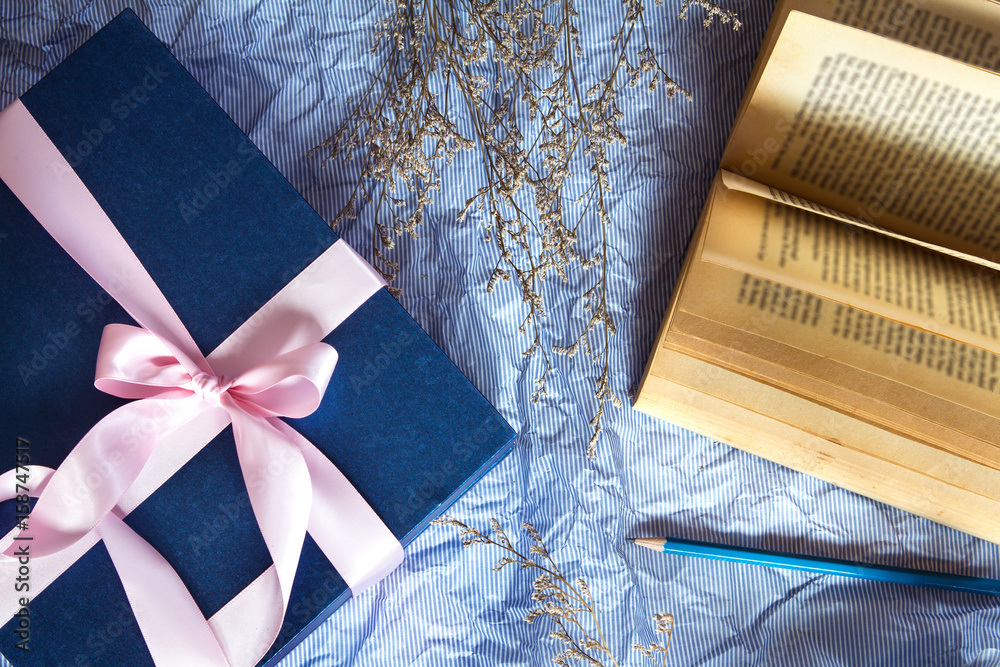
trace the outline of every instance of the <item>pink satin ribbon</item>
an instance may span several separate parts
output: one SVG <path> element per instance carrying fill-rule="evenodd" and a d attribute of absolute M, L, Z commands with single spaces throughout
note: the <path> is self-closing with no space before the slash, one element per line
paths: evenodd
<path fill-rule="evenodd" d="M 396 567 L 402 559 L 402 547 L 344 476 L 315 447 L 277 417 L 303 417 L 317 409 L 336 362 L 336 351 L 321 341 L 353 308 L 337 301 L 328 280 L 331 253 L 348 254 L 342 296 L 355 308 L 382 285 L 369 267 L 340 241 L 274 298 L 298 299 L 294 317 L 280 310 L 266 315 L 263 308 L 206 358 L 100 205 L 21 103 L 17 101 L 0 113 L 0 177 L 50 234 L 143 328 L 109 324 L 101 339 L 95 384 L 101 390 L 122 397 L 139 399 L 112 412 L 91 429 L 49 479 L 31 515 L 25 536 L 31 536 L 34 557 L 57 553 L 97 530 L 107 538 L 109 516 L 141 475 L 161 439 L 212 412 L 224 411 L 232 424 L 241 467 L 255 516 L 274 565 L 261 576 L 274 579 L 273 585 L 259 586 L 272 597 L 244 625 L 264 638 L 254 650 L 237 650 L 222 641 L 224 653 L 237 664 L 254 664 L 265 654 L 281 628 L 306 528 L 356 595 Z M 155 592 L 140 588 L 132 607 L 159 609 L 140 625 L 145 637 L 158 616 L 190 615 L 190 610 L 165 604 Z M 151 548 L 136 536 L 117 540 L 116 568 Z M 223 664 L 207 648 L 204 657 L 194 664 Z M 170 633 L 152 628 L 151 635 Z M 285 294 L 294 284 L 297 295 Z"/>

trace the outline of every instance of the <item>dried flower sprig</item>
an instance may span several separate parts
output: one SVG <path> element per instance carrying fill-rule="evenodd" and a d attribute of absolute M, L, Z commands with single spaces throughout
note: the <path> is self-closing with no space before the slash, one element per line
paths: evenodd
<path fill-rule="evenodd" d="M 548 352 L 571 356 L 582 350 L 599 368 L 594 396 L 597 403 L 587 455 L 594 459 L 607 403 L 619 409 L 622 403 L 611 387 L 610 338 L 617 332 L 608 304 L 609 257 L 607 196 L 611 189 L 609 149 L 627 141 L 620 127 L 619 93 L 623 83 L 631 87 L 648 78 L 648 90 L 663 89 L 667 97 L 692 95 L 671 78 L 659 62 L 647 35 L 644 0 L 622 0 L 623 18 L 611 37 L 610 67 L 591 82 L 577 77 L 577 62 L 584 55 L 579 38 L 580 17 L 572 0 L 390 0 L 390 15 L 377 23 L 372 49 L 381 59 L 375 78 L 334 133 L 309 153 L 323 153 L 323 165 L 334 159 L 351 160 L 360 153 L 361 172 L 348 200 L 332 222 L 355 216 L 360 206 L 374 206 L 371 263 L 391 283 L 400 266 L 386 255 L 401 234 L 415 235 L 442 184 L 442 169 L 464 151 L 477 151 L 485 183 L 468 197 L 457 221 L 472 217 L 482 226 L 484 240 L 495 245 L 498 257 L 485 287 L 491 292 L 500 281 L 514 281 L 526 310 L 518 331 L 532 337 L 523 355 L 541 354 L 544 364 L 531 399 L 536 402 L 547 393 L 546 382 L 553 365 Z M 573 265 L 598 271 L 585 285 L 581 301 L 587 317 L 568 345 L 545 345 L 539 319 L 546 316 L 541 282 L 554 275 L 568 282 Z M 705 26 L 716 20 L 740 28 L 734 13 L 706 0 L 684 0 L 678 17 L 685 19 L 692 4 L 706 10 Z"/>
<path fill-rule="evenodd" d="M 669 649 L 674 623 L 674 618 L 672 614 L 664 613 L 657 613 L 653 615 L 654 631 L 659 634 L 666 634 L 666 644 L 661 644 L 655 641 L 647 646 L 638 644 L 632 644 L 632 649 L 638 651 L 645 657 L 656 663 L 659 661 L 661 667 L 666 664 L 666 655 Z"/>
<path fill-rule="evenodd" d="M 539 572 L 533 584 L 531 599 L 537 606 L 523 618 L 528 624 L 542 618 L 548 619 L 556 628 L 548 635 L 563 644 L 564 648 L 553 657 L 554 664 L 566 667 L 575 662 L 593 667 L 604 667 L 608 664 L 618 667 L 618 662 L 609 647 L 598 617 L 590 588 L 584 579 L 578 578 L 571 582 L 562 572 L 550 554 L 537 530 L 530 523 L 524 523 L 523 528 L 532 541 L 526 555 L 515 547 L 498 521 L 490 518 L 490 535 L 451 517 L 440 517 L 431 524 L 457 527 L 463 547 L 481 544 L 498 547 L 508 554 L 499 558 L 493 568 L 495 573 L 512 564 L 524 569 L 535 569 Z M 667 635 L 665 644 L 653 643 L 648 646 L 633 644 L 632 648 L 653 661 L 664 665 L 672 636 L 674 618 L 672 614 L 659 613 L 653 615 L 654 632 Z"/>
<path fill-rule="evenodd" d="M 684 0 L 679 14 L 679 18 L 683 19 L 687 18 L 688 11 L 692 5 L 698 6 L 705 10 L 706 15 L 702 22 L 705 27 L 709 27 L 716 18 L 723 24 L 733 23 L 733 30 L 738 30 L 742 25 L 734 11 L 723 8 L 716 4 L 705 0 Z"/>

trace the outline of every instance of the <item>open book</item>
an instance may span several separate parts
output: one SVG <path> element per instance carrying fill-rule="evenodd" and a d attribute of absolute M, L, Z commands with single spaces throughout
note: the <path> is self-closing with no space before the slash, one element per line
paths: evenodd
<path fill-rule="evenodd" d="M 1000 6 L 991 2 L 786 0 L 778 4 L 635 402 L 637 408 L 782 464 L 985 539 L 1000 543 L 1000 74 Z"/>

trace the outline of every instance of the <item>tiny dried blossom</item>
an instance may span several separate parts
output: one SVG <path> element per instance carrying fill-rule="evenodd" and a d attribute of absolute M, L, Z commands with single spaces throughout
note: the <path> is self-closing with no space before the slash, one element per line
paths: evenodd
<path fill-rule="evenodd" d="M 666 643 L 653 642 L 648 645 L 633 644 L 632 648 L 655 663 L 659 662 L 661 666 L 666 664 L 666 657 L 672 637 L 672 633 L 674 625 L 674 615 L 667 613 L 657 613 L 652 616 L 654 627 L 654 632 L 658 634 L 667 634 Z"/>
<path fill-rule="evenodd" d="M 619 124 L 624 116 L 618 105 L 620 92 L 648 79 L 647 90 L 692 99 L 691 93 L 674 81 L 660 64 L 647 35 L 644 0 L 622 0 L 623 17 L 611 39 L 610 67 L 593 81 L 579 80 L 575 62 L 581 57 L 580 16 L 572 0 L 388 0 L 389 14 L 375 24 L 371 52 L 382 64 L 373 82 L 357 100 L 347 100 L 351 109 L 344 123 L 308 154 L 323 153 L 322 161 L 360 159 L 359 181 L 331 224 L 357 216 L 361 203 L 372 206 L 374 220 L 370 254 L 373 266 L 391 284 L 401 267 L 387 255 L 400 235 L 415 236 L 443 186 L 442 170 L 461 153 L 475 153 L 487 183 L 467 199 L 457 218 L 458 225 L 472 219 L 482 227 L 484 241 L 496 247 L 496 261 L 484 287 L 491 293 L 502 283 L 512 283 L 520 293 L 525 315 L 517 330 L 531 338 L 521 356 L 541 355 L 541 369 L 531 397 L 534 403 L 547 395 L 547 382 L 552 366 L 550 352 L 571 357 L 582 351 L 597 368 L 594 396 L 596 403 L 586 455 L 594 460 L 607 404 L 617 409 L 623 404 L 611 387 L 610 339 L 617 331 L 607 300 L 610 256 L 608 233 L 612 222 L 605 197 L 611 192 L 611 149 L 628 141 Z M 586 316 L 566 345 L 552 345 L 540 321 L 547 316 L 542 283 L 552 275 L 570 282 L 574 265 L 586 270 L 601 269 L 587 281 L 582 300 Z M 692 5 L 705 10 L 704 26 L 715 22 L 741 27 L 735 13 L 706 0 L 683 0 L 678 17 L 685 20 Z M 464 116 L 474 129 L 468 135 L 459 130 L 458 119 Z"/>
<path fill-rule="evenodd" d="M 491 534 L 487 534 L 452 517 L 446 516 L 431 521 L 432 525 L 442 525 L 457 528 L 464 548 L 473 544 L 485 544 L 497 547 L 506 552 L 493 567 L 494 573 L 509 565 L 517 564 L 522 569 L 535 568 L 539 572 L 532 584 L 531 600 L 536 605 L 522 619 L 530 624 L 542 618 L 554 624 L 549 637 L 566 646 L 551 659 L 558 665 L 581 664 L 602 667 L 619 665 L 608 645 L 601 627 L 591 591 L 584 579 L 578 578 L 572 583 L 565 577 L 549 553 L 537 529 L 525 521 L 523 528 L 532 542 L 526 555 L 514 547 L 499 522 L 494 517 L 489 520 Z M 653 616 L 654 630 L 657 634 L 667 633 L 666 645 L 653 642 L 648 646 L 633 644 L 632 649 L 655 661 L 661 657 L 664 665 L 672 634 L 674 619 L 672 614 L 656 612 Z"/>

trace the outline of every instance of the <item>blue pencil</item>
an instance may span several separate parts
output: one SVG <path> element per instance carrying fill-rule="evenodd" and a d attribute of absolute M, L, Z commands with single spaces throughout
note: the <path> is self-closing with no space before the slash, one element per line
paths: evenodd
<path fill-rule="evenodd" d="M 925 571 L 906 568 L 879 566 L 851 561 L 813 557 L 754 549 L 733 547 L 697 541 L 669 538 L 627 538 L 638 545 L 661 552 L 733 562 L 835 575 L 861 579 L 938 588 L 1000 596 L 1000 580 Z"/>

